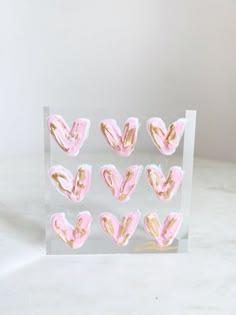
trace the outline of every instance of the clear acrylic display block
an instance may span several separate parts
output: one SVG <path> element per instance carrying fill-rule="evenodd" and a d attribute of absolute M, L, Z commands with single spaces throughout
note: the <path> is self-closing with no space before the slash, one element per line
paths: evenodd
<path fill-rule="evenodd" d="M 61 255 L 132 253 L 172 253 L 187 252 L 188 246 L 188 239 L 189 219 L 191 203 L 192 177 L 195 135 L 196 111 L 192 111 L 167 113 L 164 109 L 158 108 L 141 117 L 138 112 L 121 112 L 112 110 L 104 112 L 98 108 L 88 112 L 72 109 L 60 108 L 56 107 L 43 107 L 44 123 L 45 175 L 46 238 L 46 254 Z M 86 118 L 90 120 L 91 124 L 88 137 L 77 156 L 73 157 L 65 154 L 52 137 L 47 127 L 47 117 L 56 114 L 62 116 L 67 123 L 71 127 L 76 118 Z M 76 203 L 66 198 L 58 192 L 52 183 L 49 174 L 49 170 L 52 166 L 61 164 L 74 175 L 78 166 L 82 164 L 92 164 L 92 181 L 90 191 L 80 203 Z M 129 157 L 121 157 L 108 146 L 100 130 L 100 121 L 109 118 L 115 119 L 122 130 L 128 117 L 138 117 L 140 125 L 137 141 L 134 151 Z M 50 224 L 51 216 L 55 213 L 65 213 L 67 221 L 74 225 L 78 212 L 89 211 L 93 218 L 90 236 L 82 247 L 78 249 L 72 249 L 55 234 Z M 184 134 L 176 151 L 173 155 L 169 156 L 162 155 L 154 145 L 146 127 L 146 121 L 152 117 L 161 117 L 167 126 L 179 118 L 186 117 L 187 121 Z M 122 203 L 114 198 L 100 175 L 100 167 L 106 164 L 114 164 L 123 177 L 127 168 L 132 165 L 137 164 L 144 167 L 135 191 L 128 202 Z M 184 172 L 184 178 L 181 186 L 172 200 L 165 202 L 158 200 L 145 175 L 145 166 L 149 164 L 160 165 L 166 177 L 171 166 L 181 166 Z M 174 212 L 183 212 L 183 221 L 180 229 L 172 244 L 167 247 L 159 247 L 156 242 L 144 229 L 144 216 L 152 212 L 156 212 L 162 224 L 168 214 Z M 139 223 L 133 235 L 126 246 L 118 246 L 112 238 L 102 230 L 99 220 L 100 214 L 104 212 L 112 212 L 120 221 L 124 215 L 138 209 L 141 213 Z"/>

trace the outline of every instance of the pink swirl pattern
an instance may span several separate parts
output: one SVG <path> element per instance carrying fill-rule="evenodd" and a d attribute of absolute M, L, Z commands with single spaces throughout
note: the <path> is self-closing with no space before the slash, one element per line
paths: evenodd
<path fill-rule="evenodd" d="M 85 196 L 89 191 L 91 183 L 91 166 L 86 164 L 80 166 L 77 170 L 75 177 L 71 174 L 69 170 L 60 165 L 54 166 L 50 169 L 50 175 L 52 182 L 56 187 L 57 189 L 62 195 L 75 202 L 79 202 L 83 200 Z"/>
<path fill-rule="evenodd" d="M 90 228 L 92 220 L 92 217 L 89 212 L 82 212 L 77 216 L 75 228 L 70 225 L 66 219 L 64 213 L 58 213 L 54 214 L 51 218 L 51 226 L 55 233 L 69 246 L 74 249 L 77 249 L 81 247 L 85 242 L 89 236 L 90 234 Z"/>
<path fill-rule="evenodd" d="M 122 220 L 121 225 L 115 216 L 111 213 L 107 212 L 101 214 L 100 217 L 100 223 L 104 231 L 113 238 L 113 239 L 119 246 L 123 246 L 127 245 L 129 240 L 132 236 L 138 224 L 140 216 L 140 212 L 138 210 L 136 211 L 128 214 L 123 217 Z"/>
<path fill-rule="evenodd" d="M 48 122 L 48 128 L 52 136 L 57 143 L 63 151 L 69 155 L 76 156 L 79 152 L 84 142 L 88 136 L 89 129 L 90 125 L 90 121 L 87 119 L 79 119 L 75 120 L 71 129 L 68 126 L 62 117 L 58 115 L 53 115 L 48 117 L 47 124 Z"/>
<path fill-rule="evenodd" d="M 136 165 L 131 166 L 127 169 L 124 178 L 124 180 L 114 165 L 104 165 L 100 170 L 101 175 L 107 186 L 108 186 L 111 191 L 114 198 L 118 200 L 123 202 L 127 202 L 132 194 L 134 192 L 142 170 L 142 166 Z"/>
<path fill-rule="evenodd" d="M 183 180 L 184 175 L 183 171 L 180 167 L 174 166 L 170 168 L 169 173 L 167 179 L 163 174 L 161 168 L 155 165 L 148 165 L 146 168 L 146 176 L 149 183 L 153 189 L 159 199 L 163 201 L 167 201 L 171 200 L 178 190 Z"/>
<path fill-rule="evenodd" d="M 154 143 L 161 153 L 165 155 L 172 155 L 176 150 L 178 146 L 182 136 L 183 135 L 186 123 L 186 119 L 183 118 L 179 119 L 170 125 L 167 129 L 165 124 L 161 118 L 159 118 L 153 117 L 155 118 L 150 118 L 147 122 L 147 128 Z"/>
<path fill-rule="evenodd" d="M 155 213 L 150 213 L 145 217 L 144 222 L 144 228 L 148 234 L 149 234 L 156 240 L 157 244 L 161 247 L 166 247 L 170 245 L 171 245 L 179 230 L 183 220 L 183 215 L 180 213 L 172 213 L 167 216 L 165 220 L 163 225 L 160 224 L 158 217 Z"/>
<path fill-rule="evenodd" d="M 126 121 L 124 129 L 122 134 L 121 131 L 117 123 L 114 119 L 110 119 L 104 120 L 101 123 L 100 128 L 101 126 L 101 131 L 106 141 L 110 147 L 114 150 L 121 156 L 126 157 L 130 155 L 133 151 L 137 140 L 138 129 L 139 123 L 137 118 L 131 117 Z"/>

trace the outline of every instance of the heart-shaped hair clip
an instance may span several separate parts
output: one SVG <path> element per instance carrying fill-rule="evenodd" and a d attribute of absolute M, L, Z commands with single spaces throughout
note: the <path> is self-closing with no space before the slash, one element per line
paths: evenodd
<path fill-rule="evenodd" d="M 92 220 L 92 215 L 88 212 L 81 212 L 77 217 L 76 221 L 75 228 L 66 220 L 65 215 L 64 213 L 58 213 L 54 214 L 51 218 L 51 224 L 52 228 L 57 235 L 69 246 L 74 249 L 77 249 L 81 247 L 85 242 L 89 236 L 90 234 L 90 228 Z"/>
<path fill-rule="evenodd" d="M 184 118 L 179 119 L 171 124 L 167 129 L 165 124 L 161 118 L 159 118 L 153 117 L 155 118 L 150 118 L 147 122 L 147 128 L 154 143 L 161 153 L 165 155 L 172 155 L 176 150 L 178 146 L 182 136 L 183 135 L 186 123 L 186 119 Z"/>
<path fill-rule="evenodd" d="M 69 170 L 60 165 L 54 166 L 50 169 L 50 176 L 52 180 L 53 184 L 55 184 L 58 191 L 71 200 L 75 202 L 79 202 L 83 200 L 85 196 L 88 192 L 90 188 L 91 182 L 91 166 L 86 164 L 80 166 L 77 170 L 75 177 L 71 174 Z"/>
<path fill-rule="evenodd" d="M 170 245 L 171 245 L 179 230 L 182 222 L 183 220 L 183 215 L 180 213 L 172 213 L 167 216 L 162 226 L 160 222 L 157 215 L 155 213 L 151 213 L 147 215 L 146 214 L 144 221 L 144 227 L 147 233 L 148 233 L 156 240 L 157 244 L 161 247 L 166 247 Z"/>
<path fill-rule="evenodd" d="M 112 237 L 117 244 L 117 245 L 122 246 L 123 246 L 127 245 L 129 240 L 133 234 L 138 224 L 140 216 L 140 212 L 138 210 L 136 211 L 128 214 L 123 217 L 122 220 L 121 225 L 115 216 L 111 213 L 107 212 L 101 214 L 100 217 L 100 223 L 103 229 L 108 235 Z"/>
<path fill-rule="evenodd" d="M 54 139 L 63 151 L 69 155 L 76 156 L 79 152 L 84 142 L 88 136 L 89 129 L 90 125 L 90 121 L 87 119 L 79 119 L 75 120 L 71 129 L 68 126 L 62 117 L 58 115 L 49 116 L 47 121 L 49 130 Z"/>
<path fill-rule="evenodd" d="M 174 166 L 170 168 L 169 173 L 167 179 L 163 174 L 161 168 L 155 165 L 148 165 L 146 168 L 146 176 L 149 183 L 160 200 L 165 201 L 171 200 L 177 191 L 181 184 L 183 179 L 183 171 L 180 167 Z"/>
<path fill-rule="evenodd" d="M 126 157 L 130 155 L 133 151 L 136 143 L 138 131 L 139 123 L 137 118 L 131 117 L 127 119 L 127 120 L 124 127 L 123 133 L 121 133 L 121 131 L 117 123 L 114 119 L 107 119 L 102 121 L 100 126 L 101 130 L 102 133 L 106 141 L 110 147 L 114 150 L 121 156 Z"/>
<path fill-rule="evenodd" d="M 126 171 L 125 175 L 123 179 L 118 171 L 114 165 L 104 165 L 100 170 L 101 175 L 103 179 L 107 185 L 110 189 L 114 198 L 120 201 L 128 201 L 131 195 L 134 191 L 142 171 L 142 166 L 138 165 L 134 165 L 129 167 Z"/>

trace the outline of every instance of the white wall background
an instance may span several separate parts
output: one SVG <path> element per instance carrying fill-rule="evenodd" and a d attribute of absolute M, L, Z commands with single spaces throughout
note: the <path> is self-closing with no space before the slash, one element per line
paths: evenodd
<path fill-rule="evenodd" d="M 82 110 L 97 107 L 105 111 L 112 106 L 119 106 L 121 110 L 128 106 L 136 112 L 136 107 L 140 116 L 160 105 L 168 111 L 181 110 L 186 108 L 198 110 L 196 149 L 196 155 L 212 158 L 236 161 L 236 15 L 236 0 L 228 0 L 85 0 L 33 0 L 1 0 L 0 5 L 0 125 L 1 140 L 0 155 L 5 156 L 16 154 L 25 155 L 40 153 L 43 149 L 43 139 L 41 106 L 50 104 L 77 108 Z"/>

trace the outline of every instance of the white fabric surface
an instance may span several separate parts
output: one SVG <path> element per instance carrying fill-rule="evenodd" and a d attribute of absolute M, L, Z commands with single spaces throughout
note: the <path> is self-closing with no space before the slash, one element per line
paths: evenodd
<path fill-rule="evenodd" d="M 215 161 L 199 160 L 195 162 L 190 233 L 190 254 L 138 255 L 55 256 L 45 256 L 45 245 L 43 191 L 43 160 L 36 158 L 2 160 L 0 166 L 1 177 L 0 186 L 0 254 L 0 315 L 42 315 L 87 314 L 117 315 L 124 314 L 172 314 L 176 315 L 211 314 L 234 315 L 236 308 L 236 228 L 236 164 L 229 164 Z"/>

